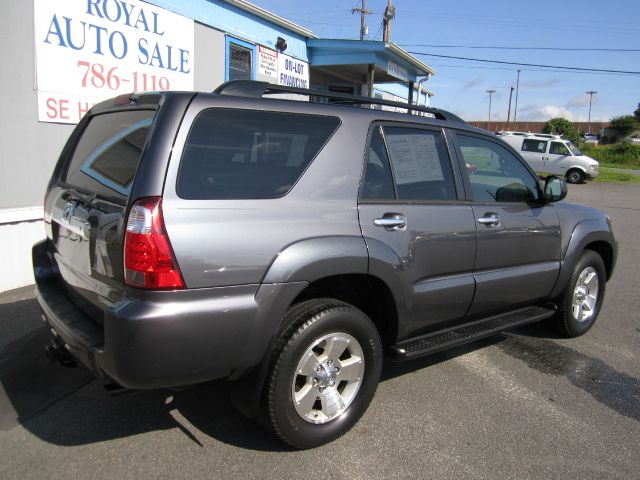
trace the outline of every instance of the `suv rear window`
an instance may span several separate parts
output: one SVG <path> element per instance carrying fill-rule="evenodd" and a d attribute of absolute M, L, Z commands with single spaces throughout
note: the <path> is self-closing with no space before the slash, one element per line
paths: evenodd
<path fill-rule="evenodd" d="M 184 150 L 177 181 L 177 193 L 183 199 L 243 199 L 276 198 L 283 196 L 290 190 L 340 124 L 339 118 L 300 114 L 213 108 L 200 113 L 191 128 Z"/>
<path fill-rule="evenodd" d="M 128 197 L 138 167 L 142 151 L 146 141 L 151 124 L 156 110 L 131 110 L 97 115 L 91 119 L 76 147 L 69 163 L 65 180 L 68 183 L 87 191 L 112 195 L 116 192 Z"/>

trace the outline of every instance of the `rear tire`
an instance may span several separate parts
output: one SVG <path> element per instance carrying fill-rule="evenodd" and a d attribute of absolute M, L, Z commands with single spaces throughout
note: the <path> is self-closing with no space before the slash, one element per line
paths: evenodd
<path fill-rule="evenodd" d="M 301 449 L 313 448 L 331 441 L 346 433 L 359 419 L 367 409 L 377 389 L 382 365 L 382 345 L 376 327 L 364 313 L 350 305 L 333 299 L 310 300 L 294 306 L 285 314 L 284 325 L 291 325 L 282 334 L 273 353 L 270 369 L 266 380 L 265 419 L 276 435 L 289 445 Z"/>
<path fill-rule="evenodd" d="M 600 312 L 605 292 L 606 273 L 603 260 L 595 251 L 585 250 L 580 257 L 574 268 L 572 275 L 563 294 L 560 298 L 556 315 L 552 319 L 553 325 L 560 334 L 570 337 L 577 337 L 586 333 L 594 324 Z"/>
<path fill-rule="evenodd" d="M 583 183 L 585 179 L 585 173 L 578 169 L 572 169 L 567 172 L 566 177 L 568 183 L 576 184 Z"/>

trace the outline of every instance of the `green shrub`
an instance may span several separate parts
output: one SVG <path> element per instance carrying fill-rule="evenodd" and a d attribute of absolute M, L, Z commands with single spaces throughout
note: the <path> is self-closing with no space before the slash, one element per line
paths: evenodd
<path fill-rule="evenodd" d="M 610 124 L 610 128 L 614 130 L 622 137 L 623 137 L 631 133 L 637 126 L 636 118 L 632 115 L 625 115 L 612 118 Z"/>
<path fill-rule="evenodd" d="M 579 142 L 580 138 L 579 132 L 572 122 L 567 119 L 560 117 L 549 120 L 546 122 L 543 128 L 543 133 L 554 134 L 560 134 L 566 139 L 571 141 L 576 144 Z"/>
<path fill-rule="evenodd" d="M 625 143 L 617 143 L 612 145 L 600 145 L 596 147 L 587 145 L 581 146 L 581 151 L 585 154 L 603 163 L 614 166 L 633 168 L 637 169 L 640 168 L 640 145 L 636 145 Z"/>

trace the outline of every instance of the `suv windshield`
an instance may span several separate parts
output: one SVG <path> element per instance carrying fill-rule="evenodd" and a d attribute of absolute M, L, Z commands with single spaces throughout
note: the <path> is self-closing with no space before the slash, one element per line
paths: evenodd
<path fill-rule="evenodd" d="M 579 149 L 574 143 L 569 141 L 566 145 L 574 156 L 580 156 L 583 154 L 582 153 Z"/>

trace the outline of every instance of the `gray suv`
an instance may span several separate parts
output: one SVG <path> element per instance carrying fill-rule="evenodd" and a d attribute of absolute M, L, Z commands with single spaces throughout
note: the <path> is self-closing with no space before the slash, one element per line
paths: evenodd
<path fill-rule="evenodd" d="M 384 356 L 400 362 L 456 346 L 509 328 L 545 319 L 568 337 L 585 334 L 597 318 L 618 250 L 608 216 L 594 209 L 563 203 L 567 185 L 558 177 L 539 180 L 517 152 L 489 133 L 469 126 L 449 112 L 418 106 L 402 114 L 369 107 L 406 105 L 363 97 L 242 81 L 225 83 L 213 93 L 173 92 L 121 96 L 94 106 L 78 125 L 60 155 L 45 196 L 46 239 L 32 248 L 39 303 L 54 335 L 47 354 L 66 365 L 82 363 L 107 385 L 131 389 L 175 388 L 220 379 L 229 379 L 233 402 L 245 415 L 259 417 L 280 439 L 297 448 L 310 448 L 332 440 L 346 432 L 367 409 L 377 388 Z M 270 94 L 305 95 L 315 102 L 268 98 Z"/>

